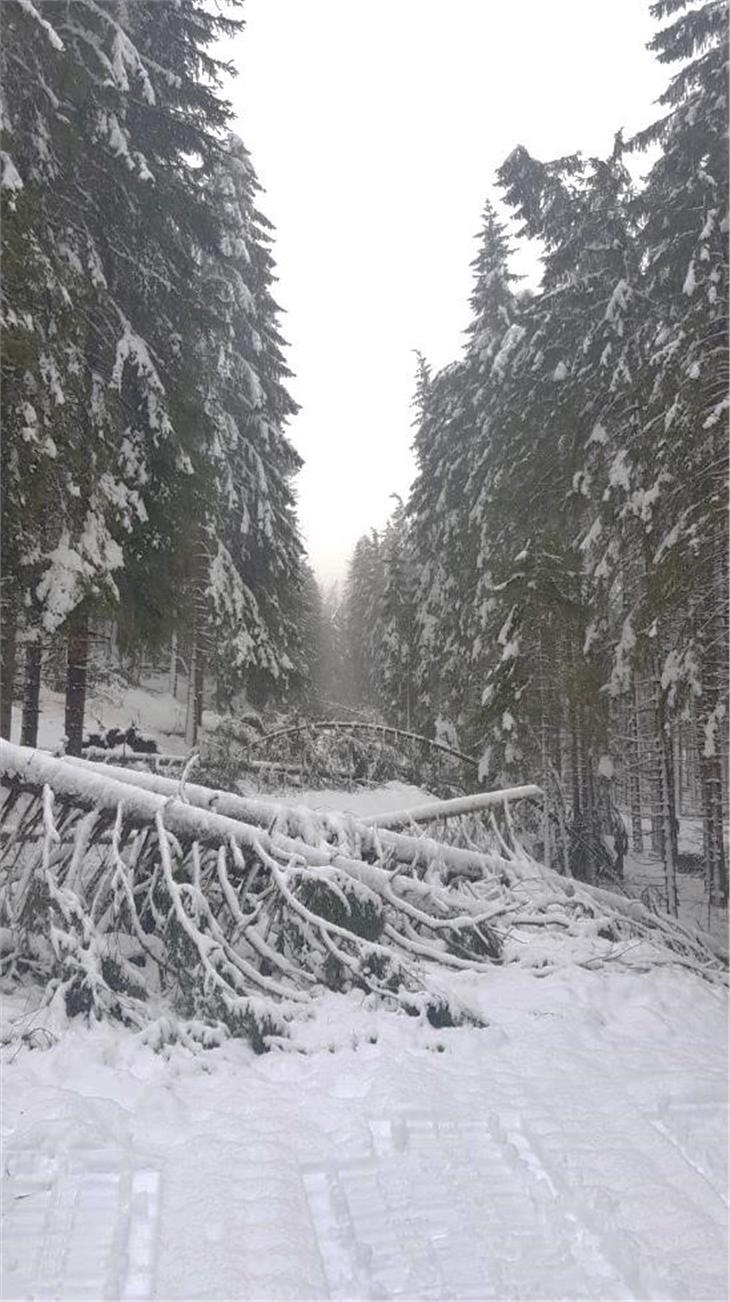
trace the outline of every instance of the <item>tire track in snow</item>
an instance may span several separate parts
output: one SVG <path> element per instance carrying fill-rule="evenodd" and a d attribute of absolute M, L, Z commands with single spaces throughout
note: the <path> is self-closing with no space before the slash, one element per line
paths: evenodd
<path fill-rule="evenodd" d="M 154 1292 L 155 1257 L 157 1242 L 159 1171 L 131 1167 L 123 1150 L 87 1149 L 70 1152 L 60 1161 L 33 1149 L 12 1149 L 5 1154 L 7 1189 L 3 1199 L 3 1260 L 2 1297 L 8 1299 L 22 1298 L 98 1302 L 102 1299 L 153 1298 Z"/>
<path fill-rule="evenodd" d="M 372 1119 L 373 1158 L 306 1172 L 304 1178 L 331 1299 L 447 1298 L 480 1299 L 575 1297 L 602 1299 L 634 1297 L 629 1283 L 579 1220 L 556 1196 L 556 1188 L 513 1117 L 507 1117 L 508 1130 L 496 1116 L 485 1122 L 412 1115 Z"/>

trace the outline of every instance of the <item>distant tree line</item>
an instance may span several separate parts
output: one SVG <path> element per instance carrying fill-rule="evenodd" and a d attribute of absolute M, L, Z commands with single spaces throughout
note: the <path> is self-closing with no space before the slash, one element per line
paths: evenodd
<path fill-rule="evenodd" d="M 720 1 L 657 0 L 651 10 L 660 25 L 650 48 L 675 71 L 661 100 L 665 115 L 630 142 L 618 133 L 608 159 L 571 156 L 543 163 L 518 146 L 498 170 L 497 187 L 522 236 L 541 243 L 544 273 L 538 292 L 523 291 L 510 269 L 510 243 L 491 203 L 486 204 L 478 240 L 467 342 L 461 358 L 434 375 L 420 358 L 415 402 L 417 475 L 406 508 L 397 508 L 385 532 L 362 537 L 352 558 L 343 619 L 352 699 L 368 703 L 395 722 L 417 721 L 421 730 L 448 723 L 480 759 L 485 783 L 535 779 L 560 790 L 588 846 L 616 800 L 630 810 L 634 849 L 641 849 L 645 833 L 666 863 L 670 907 L 676 907 L 677 817 L 687 803 L 703 816 L 705 864 L 713 902 L 728 902 L 722 815 L 727 777 L 728 538 L 727 534 L 728 278 L 727 12 Z M 651 149 L 657 154 L 642 184 L 634 185 L 626 165 L 627 152 Z"/>
<path fill-rule="evenodd" d="M 36 744 L 40 675 L 63 643 L 68 750 L 81 748 L 89 646 L 111 619 L 120 650 L 168 649 L 172 638 L 188 670 L 190 737 L 201 714 L 203 673 L 213 673 L 225 698 L 243 683 L 260 696 L 290 688 L 306 676 L 300 632 L 306 582 L 291 483 L 300 462 L 284 431 L 293 412 L 274 297 L 271 225 L 258 209 L 258 182 L 244 144 L 229 132 L 232 110 L 221 89 L 227 68 L 215 54 L 215 42 L 242 29 L 237 0 L 223 7 L 192 0 L 3 0 L 0 54 L 3 129 L 2 176 L 2 692 L 0 734 L 9 736 L 13 697 L 22 699 L 22 740 Z"/>

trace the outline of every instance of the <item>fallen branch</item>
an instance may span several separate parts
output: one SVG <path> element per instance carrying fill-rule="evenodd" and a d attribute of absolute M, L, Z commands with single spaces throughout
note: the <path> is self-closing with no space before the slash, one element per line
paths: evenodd
<path fill-rule="evenodd" d="M 390 736 L 406 740 L 449 755 L 474 768 L 478 768 L 479 760 L 433 739 L 405 730 L 387 725 L 357 721 L 339 720 L 312 720 L 264 734 L 255 740 L 251 746 L 258 747 L 277 739 L 302 733 L 332 730 L 347 732 L 369 732 L 384 736 Z"/>

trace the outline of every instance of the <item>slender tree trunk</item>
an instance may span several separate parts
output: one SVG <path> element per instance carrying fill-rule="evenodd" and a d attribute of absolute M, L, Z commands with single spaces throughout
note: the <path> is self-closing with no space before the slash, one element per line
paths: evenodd
<path fill-rule="evenodd" d="M 25 668 L 20 745 L 37 747 L 39 717 L 40 711 L 39 703 L 42 661 L 42 646 L 39 638 L 27 645 L 25 660 Z"/>
<path fill-rule="evenodd" d="M 0 603 L 0 735 L 7 740 L 11 740 L 12 713 L 17 651 L 17 608 L 14 593 L 5 592 Z"/>
<path fill-rule="evenodd" d="M 580 754 L 577 722 L 575 708 L 571 706 L 570 715 L 570 755 L 572 806 L 574 820 L 581 812 Z"/>
<path fill-rule="evenodd" d="M 196 724 L 198 728 L 202 725 L 202 718 L 204 702 L 204 691 L 205 685 L 204 664 L 201 647 L 198 645 L 196 657 L 195 705 L 196 715 Z"/>
<path fill-rule="evenodd" d="M 169 681 L 169 693 L 176 698 L 178 682 L 178 636 L 177 631 L 173 631 L 171 639 L 170 654 Z"/>
<path fill-rule="evenodd" d="M 593 777 L 589 760 L 584 760 L 584 800 L 583 804 L 587 846 L 586 851 L 587 874 L 585 879 L 590 883 L 595 883 L 597 875 L 599 836 Z M 585 752 L 585 741 L 583 741 L 583 751 Z"/>
<path fill-rule="evenodd" d="M 682 751 L 681 728 L 678 723 L 672 731 L 673 766 L 674 778 L 674 800 L 677 817 L 681 817 L 682 813 Z"/>
<path fill-rule="evenodd" d="M 628 769 L 630 808 L 632 835 L 632 849 L 637 853 L 642 853 L 644 848 L 642 818 L 640 763 L 638 707 L 636 679 L 633 675 L 631 698 L 629 704 L 629 724 Z"/>
<path fill-rule="evenodd" d="M 188 749 L 193 749 L 197 741 L 198 715 L 196 701 L 196 689 L 198 681 L 197 659 L 198 655 L 198 642 L 197 619 L 193 629 L 188 668 L 185 735 L 185 742 Z"/>
<path fill-rule="evenodd" d="M 658 662 L 655 658 L 652 668 L 652 687 L 655 729 L 655 747 L 657 771 L 657 799 L 658 807 L 655 811 L 661 832 L 661 850 L 665 873 L 667 908 L 675 917 L 678 913 L 677 870 L 678 864 L 678 843 L 673 766 L 672 737 L 666 717 L 660 682 Z"/>
<path fill-rule="evenodd" d="M 541 742 L 542 760 L 542 787 L 543 791 L 542 810 L 543 844 L 544 844 L 543 861 L 547 867 L 551 867 L 550 820 L 550 815 L 548 794 L 549 788 L 549 765 L 546 722 L 543 717 Z"/>
<path fill-rule="evenodd" d="M 88 612 L 85 603 L 81 604 L 69 619 L 67 639 L 67 664 L 65 718 L 66 748 L 68 755 L 80 755 L 82 750 L 89 650 Z"/>
<path fill-rule="evenodd" d="M 655 737 L 653 746 L 651 787 L 652 791 L 651 822 L 651 841 L 652 851 L 663 858 L 665 849 L 664 840 L 662 781 L 662 764 L 660 739 Z"/>
<path fill-rule="evenodd" d="M 722 692 L 717 666 L 710 663 L 703 678 L 703 695 L 698 715 L 698 733 L 697 740 L 703 821 L 703 844 L 708 901 L 710 905 L 724 907 L 728 901 L 728 876 L 724 842 L 723 773 L 719 749 L 721 742 L 720 732 L 726 722 L 722 716 Z"/>

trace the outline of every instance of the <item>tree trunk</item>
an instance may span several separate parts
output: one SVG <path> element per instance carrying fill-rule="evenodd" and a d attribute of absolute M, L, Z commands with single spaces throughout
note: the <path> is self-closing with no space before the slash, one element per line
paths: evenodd
<path fill-rule="evenodd" d="M 14 595 L 7 592 L 3 596 L 0 612 L 0 735 L 7 740 L 11 740 L 12 712 L 17 650 L 17 608 Z"/>
<path fill-rule="evenodd" d="M 721 750 L 726 738 L 728 697 L 727 682 L 727 577 L 723 560 L 719 558 L 710 588 L 703 603 L 701 615 L 702 691 L 697 710 L 697 741 L 703 817 L 705 871 L 709 904 L 726 908 L 728 900 L 728 874 L 724 843 L 723 810 L 723 770 Z M 725 549 L 718 546 L 718 555 L 724 559 Z"/>
<path fill-rule="evenodd" d="M 574 820 L 581 812 L 581 790 L 579 745 L 578 732 L 575 708 L 571 706 L 570 713 L 570 760 L 571 778 L 572 812 Z"/>
<path fill-rule="evenodd" d="M 638 714 L 637 687 L 635 675 L 633 677 L 631 698 L 629 702 L 629 717 L 628 772 L 632 842 L 632 849 L 637 853 L 643 853 L 644 846 L 643 837 L 641 793 L 639 735 Z"/>
<path fill-rule="evenodd" d="M 728 907 L 728 877 L 724 846 L 722 793 L 723 789 L 722 766 L 718 756 L 704 757 L 700 760 L 703 812 L 703 842 L 708 903 L 716 907 Z"/>
<path fill-rule="evenodd" d="M 654 710 L 656 767 L 657 771 L 657 804 L 653 816 L 658 823 L 661 835 L 661 852 L 664 865 L 667 908 L 670 913 L 677 917 L 678 911 L 677 874 L 678 858 L 678 825 L 676 815 L 673 767 L 672 738 L 667 720 L 660 682 L 658 662 L 655 658 L 652 668 L 652 694 Z"/>
<path fill-rule="evenodd" d="M 65 718 L 66 752 L 71 755 L 80 755 L 82 749 L 89 648 L 88 611 L 83 603 L 70 617 L 67 638 L 67 664 Z"/>
<path fill-rule="evenodd" d="M 204 669 L 205 668 L 200 646 L 198 645 L 196 657 L 195 674 L 195 700 L 196 724 L 198 729 L 202 724 L 202 717 L 204 701 L 204 688 L 205 684 Z"/>
<path fill-rule="evenodd" d="M 674 786 L 675 795 L 674 800 L 677 817 L 682 817 L 682 774 L 683 770 L 682 753 L 681 725 L 676 724 L 672 731 Z"/>
<path fill-rule="evenodd" d="M 169 677 L 169 693 L 176 698 L 178 682 L 178 638 L 177 631 L 173 631 L 171 639 Z"/>
<path fill-rule="evenodd" d="M 26 650 L 21 733 L 21 745 L 32 747 L 37 746 L 39 716 L 40 712 L 39 703 L 42 661 L 42 646 L 40 640 L 37 639 L 28 645 Z"/>
<path fill-rule="evenodd" d="M 198 654 L 198 637 L 196 624 L 193 625 L 192 640 L 189 658 L 186 709 L 185 744 L 189 750 L 193 750 L 197 739 L 198 715 L 196 701 L 196 688 L 198 680 L 197 662 Z"/>
<path fill-rule="evenodd" d="M 651 787 L 652 791 L 651 822 L 651 850 L 663 859 L 664 853 L 664 833 L 662 783 L 662 766 L 661 751 L 659 739 L 655 738 L 653 747 Z"/>

